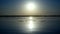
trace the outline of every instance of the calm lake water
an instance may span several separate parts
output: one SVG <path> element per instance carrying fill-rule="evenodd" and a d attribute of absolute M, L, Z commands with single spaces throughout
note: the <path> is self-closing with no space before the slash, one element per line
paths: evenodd
<path fill-rule="evenodd" d="M 60 28 L 60 17 L 0 17 L 0 30 L 1 34 L 59 34 Z"/>

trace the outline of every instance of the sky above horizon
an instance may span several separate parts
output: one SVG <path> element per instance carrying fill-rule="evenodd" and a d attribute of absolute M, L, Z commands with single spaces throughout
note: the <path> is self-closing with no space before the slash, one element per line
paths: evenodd
<path fill-rule="evenodd" d="M 40 14 L 43 15 L 43 14 L 46 14 L 47 15 L 47 14 L 57 14 L 58 15 L 60 13 L 60 0 L 0 0 L 0 15 L 25 15 L 26 14 L 26 15 L 36 15 L 37 14 L 37 15 L 40 15 Z M 28 13 L 29 11 L 27 11 L 27 14 L 26 11 L 24 10 L 25 7 L 24 7 L 24 5 L 27 5 L 25 4 L 26 2 L 34 2 L 37 3 L 36 5 L 37 5 L 38 11 L 35 13 L 33 11 L 31 13 Z M 37 4 L 38 4 L 38 5 Z M 23 8 L 22 8 L 23 7 Z"/>

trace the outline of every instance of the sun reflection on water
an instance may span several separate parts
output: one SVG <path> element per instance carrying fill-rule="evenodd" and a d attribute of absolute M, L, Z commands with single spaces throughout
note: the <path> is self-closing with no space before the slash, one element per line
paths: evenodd
<path fill-rule="evenodd" d="M 34 25 L 33 17 L 29 17 L 28 23 L 28 27 L 31 31 L 32 29 L 33 31 Z"/>
<path fill-rule="evenodd" d="M 43 18 L 30 16 L 31 17 L 23 17 L 18 21 L 22 20 L 22 23 L 21 21 L 20 24 L 21 27 L 23 32 L 26 33 L 31 33 L 37 31 L 42 31 L 43 27 L 43 23 L 42 22 L 44 19 Z M 22 18 L 23 18 L 24 19 L 22 19 Z"/>

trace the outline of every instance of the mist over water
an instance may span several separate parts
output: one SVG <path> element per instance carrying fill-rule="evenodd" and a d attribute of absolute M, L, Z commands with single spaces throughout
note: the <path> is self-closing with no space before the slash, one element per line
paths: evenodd
<path fill-rule="evenodd" d="M 60 30 L 60 18 L 59 20 L 60 17 L 0 17 L 0 32 L 3 34 L 58 34 Z"/>

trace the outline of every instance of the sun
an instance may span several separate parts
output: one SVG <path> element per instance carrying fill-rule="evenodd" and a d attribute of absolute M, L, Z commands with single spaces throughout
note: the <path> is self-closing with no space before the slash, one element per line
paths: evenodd
<path fill-rule="evenodd" d="M 27 3 L 26 8 L 28 11 L 32 11 L 35 10 L 36 6 L 34 3 L 30 2 L 31 3 Z"/>

